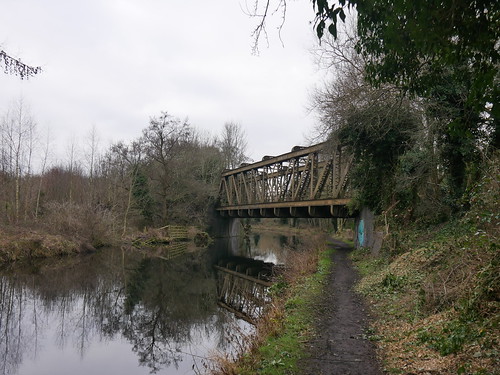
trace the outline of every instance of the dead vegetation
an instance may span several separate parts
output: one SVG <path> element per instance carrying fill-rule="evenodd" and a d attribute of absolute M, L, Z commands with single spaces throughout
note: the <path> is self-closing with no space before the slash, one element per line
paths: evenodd
<path fill-rule="evenodd" d="M 0 263 L 17 261 L 26 259 L 43 258 L 73 254 L 95 250 L 89 243 L 81 243 L 77 241 L 69 239 L 61 235 L 54 235 L 33 231 L 29 231 L 11 228 L 9 231 L 4 230 L 0 230 Z"/>
<path fill-rule="evenodd" d="M 44 206 L 44 211 L 40 218 L 27 225 L 18 226 L 10 225 L 5 225 L 0 228 L 0 262 L 10 262 L 35 258 L 43 258 L 94 251 L 98 248 L 116 244 L 118 240 L 116 233 L 116 221 L 109 210 L 99 206 L 70 203 L 59 203 L 53 202 Z"/>
<path fill-rule="evenodd" d="M 357 288 L 369 301 L 378 316 L 369 335 L 377 341 L 379 353 L 387 372 L 399 374 L 498 374 L 500 367 L 500 199 L 498 164 L 492 163 L 472 193 L 471 208 L 463 217 L 435 228 L 401 230 L 395 234 L 400 245 L 399 249 L 387 248 L 383 257 L 374 258 L 368 252 L 358 251 L 354 254 L 354 261 L 364 276 Z"/>
<path fill-rule="evenodd" d="M 48 204 L 43 219 L 38 225 L 47 233 L 68 236 L 82 242 L 87 242 L 96 248 L 113 245 L 117 242 L 118 238 L 117 234 L 118 230 L 117 219 L 113 215 L 111 211 L 98 205 L 96 206 L 88 204 L 62 203 L 53 202 Z"/>

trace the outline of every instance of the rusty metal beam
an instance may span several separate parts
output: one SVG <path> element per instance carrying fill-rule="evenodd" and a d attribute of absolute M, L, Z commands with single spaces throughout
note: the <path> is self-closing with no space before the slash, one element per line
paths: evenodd
<path fill-rule="evenodd" d="M 255 169 L 269 165 L 296 158 L 302 157 L 314 152 L 321 151 L 324 147 L 326 143 L 322 143 L 307 147 L 306 147 L 298 151 L 286 153 L 281 155 L 258 162 L 244 166 L 228 171 L 222 173 L 222 177 L 228 176 L 234 174 L 239 173 L 253 169 Z"/>
<path fill-rule="evenodd" d="M 322 206 L 345 206 L 350 202 L 350 198 L 344 198 L 340 199 L 333 199 L 311 200 L 297 201 L 277 202 L 273 202 L 253 204 L 226 206 L 217 207 L 216 210 L 219 211 L 242 210 L 255 209 L 263 209 L 282 208 L 299 207 Z"/>
<path fill-rule="evenodd" d="M 322 152 L 326 145 L 322 143 L 251 164 L 223 173 L 219 192 L 220 202 L 218 209 L 221 214 L 237 217 L 273 217 L 285 215 L 295 217 L 302 215 L 309 217 L 329 217 L 335 213 L 344 211 L 330 208 L 345 206 L 349 200 L 346 194 L 347 180 L 352 159 L 352 154 L 344 155 L 340 146 L 336 146 L 333 154 Z"/>

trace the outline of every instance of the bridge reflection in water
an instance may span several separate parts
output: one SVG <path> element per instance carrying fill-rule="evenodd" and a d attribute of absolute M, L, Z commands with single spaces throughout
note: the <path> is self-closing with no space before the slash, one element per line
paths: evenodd
<path fill-rule="evenodd" d="M 268 289 L 272 285 L 271 281 L 274 265 L 257 260 L 241 257 L 231 257 L 219 260 L 218 264 L 213 267 L 217 270 L 217 287 L 218 305 L 230 311 L 240 318 L 252 324 L 254 324 L 262 315 L 266 305 L 270 300 Z"/>
<path fill-rule="evenodd" d="M 85 255 L 4 265 L 0 270 L 0 375 L 14 375 L 114 373 L 124 375 L 145 375 L 156 373 L 168 375 L 193 373 L 193 366 L 201 365 L 201 358 L 209 358 L 214 352 L 231 353 L 235 344 L 228 333 L 252 331 L 250 325 L 216 305 L 218 300 L 254 320 L 258 318 L 269 301 L 268 293 L 271 268 L 268 263 L 248 261 L 233 255 L 261 257 L 283 263 L 286 254 L 294 248 L 295 241 L 286 242 L 286 250 L 279 247 L 284 244 L 284 238 L 265 233 L 260 236 L 255 235 L 248 247 L 232 247 L 227 239 L 220 239 L 207 249 L 196 248 L 191 242 L 179 242 L 171 245 L 137 249 L 111 248 Z M 213 265 L 224 270 L 214 272 Z"/>

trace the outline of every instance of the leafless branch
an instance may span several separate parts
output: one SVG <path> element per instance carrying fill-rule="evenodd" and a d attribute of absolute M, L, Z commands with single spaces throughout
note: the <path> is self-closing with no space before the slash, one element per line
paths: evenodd
<path fill-rule="evenodd" d="M 283 41 L 281 35 L 282 30 L 285 23 L 287 7 L 287 0 L 279 0 L 273 11 L 272 0 L 265 0 L 263 3 L 259 0 L 255 0 L 251 9 L 249 8 L 247 3 L 246 9 L 243 10 L 249 17 L 258 19 L 258 24 L 252 32 L 251 35 L 253 39 L 252 52 L 255 56 L 259 54 L 259 45 L 262 35 L 264 35 L 267 45 L 269 46 L 268 34 L 266 29 L 268 17 L 274 15 L 279 12 L 281 12 L 281 22 L 278 27 L 278 36 L 283 46 Z"/>
<path fill-rule="evenodd" d="M 11 74 L 18 75 L 22 79 L 27 79 L 31 76 L 34 76 L 42 71 L 41 67 L 33 67 L 25 64 L 21 62 L 21 60 L 12 57 L 8 55 L 5 51 L 1 50 L 0 53 L 0 64 L 4 64 L 4 72 L 7 74 Z"/>

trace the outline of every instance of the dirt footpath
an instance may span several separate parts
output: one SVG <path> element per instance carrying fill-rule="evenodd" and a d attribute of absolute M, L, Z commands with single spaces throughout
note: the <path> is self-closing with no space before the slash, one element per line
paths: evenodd
<path fill-rule="evenodd" d="M 325 286 L 325 292 L 318 303 L 316 321 L 316 336 L 308 343 L 309 351 L 309 356 L 301 365 L 303 375 L 374 375 L 383 374 L 377 361 L 374 346 L 366 337 L 365 330 L 368 325 L 368 317 L 364 306 L 358 295 L 352 290 L 357 278 L 357 273 L 353 268 L 348 255 L 352 249 L 346 244 L 340 241 L 332 240 L 332 247 L 336 249 L 332 257 L 334 263 L 332 271 Z"/>

